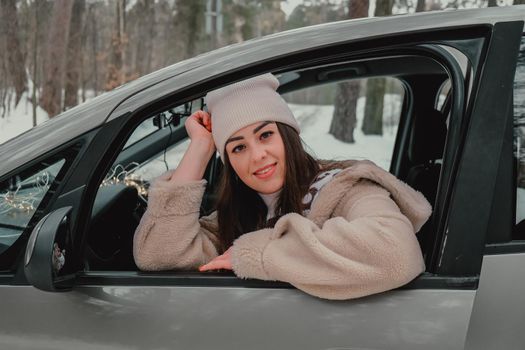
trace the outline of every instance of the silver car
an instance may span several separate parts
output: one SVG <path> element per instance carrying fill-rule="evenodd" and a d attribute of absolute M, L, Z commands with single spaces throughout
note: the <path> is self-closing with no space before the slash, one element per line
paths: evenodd
<path fill-rule="evenodd" d="M 67 111 L 0 146 L 0 299 L 3 303 L 0 319 L 0 349 L 407 349 L 524 349 L 525 343 L 525 169 L 525 47 L 524 30 L 525 6 L 440 12 L 332 23 L 281 33 L 220 49 L 157 71 Z M 202 98 L 209 90 L 265 72 L 274 72 L 282 83 L 279 90 L 301 123 L 306 144 L 321 158 L 368 157 L 425 194 L 433 204 L 433 215 L 418 236 L 426 263 L 426 272 L 402 288 L 363 298 L 345 301 L 328 301 L 308 296 L 287 283 L 237 279 L 230 271 L 202 273 L 195 271 L 140 272 L 134 264 L 131 250 L 134 231 L 146 206 L 150 179 L 176 165 L 188 142 L 183 121 L 191 112 L 204 107 Z M 361 87 L 361 94 L 338 129 L 352 129 L 356 141 L 335 139 L 328 129 L 334 122 L 343 83 Z M 214 189 L 222 167 L 219 157 L 211 158 L 205 176 L 209 184 L 201 207 L 202 215 L 214 209 Z M 372 115 L 381 122 L 379 135 L 362 132 L 362 124 Z M 368 110 L 379 81 L 383 86 L 378 110 L 370 115 Z"/>

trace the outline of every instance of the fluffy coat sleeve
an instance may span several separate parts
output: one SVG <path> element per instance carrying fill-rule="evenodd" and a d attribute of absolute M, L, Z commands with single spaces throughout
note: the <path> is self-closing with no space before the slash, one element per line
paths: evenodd
<path fill-rule="evenodd" d="M 174 184 L 169 181 L 172 172 L 168 172 L 156 179 L 149 191 L 148 209 L 144 214 L 135 232 L 133 248 L 133 253 L 137 266 L 142 270 L 152 271 L 176 269 L 195 269 L 199 266 L 206 263 L 218 255 L 217 222 L 215 213 L 199 219 L 200 207 L 206 183 L 204 180 L 189 182 L 181 184 Z"/>
<path fill-rule="evenodd" d="M 265 229 L 245 234 L 236 240 L 232 252 L 233 269 L 237 276 L 245 278 L 253 278 L 285 281 L 310 294 L 327 299 L 350 299 L 380 292 L 399 287 L 407 283 L 424 271 L 424 263 L 413 225 L 392 199 L 388 191 L 370 181 L 362 180 L 355 184 L 342 199 L 331 217 L 319 226 L 309 219 L 294 213 L 288 214 L 280 218 L 272 229 Z"/>

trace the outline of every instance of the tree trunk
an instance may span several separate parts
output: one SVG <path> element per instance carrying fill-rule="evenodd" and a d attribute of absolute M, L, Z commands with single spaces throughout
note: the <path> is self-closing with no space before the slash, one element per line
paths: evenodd
<path fill-rule="evenodd" d="M 359 95 L 360 85 L 360 81 L 352 81 L 350 82 L 341 83 L 337 85 L 336 98 L 333 117 L 330 127 L 329 133 L 333 135 L 337 139 L 349 143 L 353 143 L 355 142 L 353 134 L 356 124 L 356 114 L 357 100 Z"/>
<path fill-rule="evenodd" d="M 65 86 L 64 110 L 74 106 L 78 104 L 78 97 L 82 52 L 82 38 L 83 16 L 85 5 L 85 0 L 74 0 L 71 19 L 69 35 L 68 41 Z"/>
<path fill-rule="evenodd" d="M 18 24 L 16 4 L 16 0 L 0 0 L 1 12 L 0 22 L 2 23 L 2 31 L 5 36 L 6 51 L 7 57 L 7 68 L 8 78 L 15 90 L 16 95 L 15 100 L 15 105 L 17 105 L 23 93 L 27 87 L 27 81 L 24 58 L 22 54 L 20 42 L 18 38 L 19 29 Z"/>
<path fill-rule="evenodd" d="M 365 135 L 383 135 L 383 116 L 384 100 L 386 81 L 384 78 L 372 78 L 367 80 L 366 85 L 366 99 L 364 116 L 362 126 L 362 130 Z"/>
<path fill-rule="evenodd" d="M 203 32 L 204 23 L 205 1 L 183 0 L 177 0 L 175 4 L 176 8 L 176 14 L 174 17 L 175 37 L 180 38 L 176 43 L 177 60 L 181 60 L 192 57 L 198 53 L 197 46 L 196 44 L 201 40 L 201 35 Z"/>
<path fill-rule="evenodd" d="M 353 134 L 356 124 L 356 116 L 357 102 L 359 95 L 360 85 L 360 81 L 351 81 L 338 84 L 336 94 L 334 105 L 334 110 L 329 132 L 331 134 L 337 139 L 349 143 L 353 143 L 355 142 Z M 348 18 L 359 18 L 368 16 L 369 1 L 350 1 L 348 5 Z"/>
<path fill-rule="evenodd" d="M 132 68 L 136 76 L 141 76 L 150 72 L 151 70 L 151 60 L 153 49 L 153 43 L 155 39 L 155 10 L 153 1 L 144 0 L 140 0 L 135 4 L 136 16 L 136 27 L 137 29 L 136 34 L 135 59 Z"/>
<path fill-rule="evenodd" d="M 32 91 L 32 95 L 31 99 L 32 105 L 32 114 L 33 126 L 37 126 L 37 108 L 38 104 L 37 97 L 37 90 L 39 85 L 38 72 L 39 61 L 38 58 L 39 42 L 40 24 L 40 13 L 42 0 L 36 0 L 34 4 L 33 29 L 33 43 L 32 47 L 33 63 L 32 80 L 33 78 Z"/>
<path fill-rule="evenodd" d="M 73 2 L 68 0 L 56 0 L 53 5 L 52 15 L 47 43 L 47 52 L 44 64 L 44 83 L 42 93 L 40 97 L 40 105 L 48 114 L 50 118 L 58 114 L 61 110 L 61 102 L 65 62 L 65 58 L 67 54 L 67 47 L 69 28 Z"/>
<path fill-rule="evenodd" d="M 424 0 L 417 0 L 416 11 L 417 12 L 421 12 L 426 11 L 426 1 Z"/>
<path fill-rule="evenodd" d="M 89 33 L 91 40 L 91 59 L 92 65 L 91 70 L 92 74 L 92 87 L 94 96 L 98 96 L 99 86 L 99 81 L 98 58 L 98 33 L 97 26 L 98 26 L 96 9 L 95 4 L 90 4 L 88 13 L 89 23 Z"/>
<path fill-rule="evenodd" d="M 108 63 L 107 69 L 105 89 L 106 91 L 111 90 L 125 82 L 124 69 L 124 62 L 125 42 L 126 42 L 124 30 L 125 24 L 125 0 L 119 0 L 115 3 L 116 7 L 116 13 L 113 33 L 112 35 L 110 49 L 110 59 Z"/>
<path fill-rule="evenodd" d="M 383 111 L 385 91 L 385 78 L 376 78 L 374 79 L 368 79 L 366 86 L 366 101 L 362 126 L 362 130 L 365 135 L 383 135 Z M 392 12 L 393 0 L 376 1 L 376 7 L 374 15 L 377 17 L 391 15 Z"/>

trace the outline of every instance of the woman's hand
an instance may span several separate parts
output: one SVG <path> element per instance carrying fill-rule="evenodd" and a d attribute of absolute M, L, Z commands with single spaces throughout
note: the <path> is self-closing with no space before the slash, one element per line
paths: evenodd
<path fill-rule="evenodd" d="M 215 151 L 215 147 L 211 131 L 211 115 L 204 111 L 200 110 L 193 113 L 185 122 L 185 127 L 191 140 L 190 144 L 177 168 L 171 177 L 171 182 L 183 182 L 199 180 L 203 177 L 207 164 Z"/>
<path fill-rule="evenodd" d="M 185 122 L 185 127 L 189 136 L 192 141 L 195 140 L 202 139 L 207 140 L 213 143 L 211 131 L 211 118 L 210 114 L 202 110 L 198 110 L 191 115 Z"/>
<path fill-rule="evenodd" d="M 232 270 L 231 253 L 232 246 L 229 249 L 225 251 L 222 255 L 218 256 L 206 264 L 198 268 L 202 272 L 205 271 L 223 269 Z"/>

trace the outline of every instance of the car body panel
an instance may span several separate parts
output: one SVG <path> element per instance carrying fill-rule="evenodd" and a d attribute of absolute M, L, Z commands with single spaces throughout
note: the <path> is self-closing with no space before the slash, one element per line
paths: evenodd
<path fill-rule="evenodd" d="M 475 299 L 469 326 L 465 349 L 470 350 L 480 349 L 493 350 L 503 349 L 510 350 L 522 350 L 525 344 L 525 333 L 523 327 L 525 320 L 525 253 L 514 254 L 488 255 L 484 256 L 478 289 Z"/>
<path fill-rule="evenodd" d="M 27 301 L 23 310 L 13 303 L 6 303 L 2 312 L 12 316 L 0 318 L 0 348 L 21 349 L 38 347 L 43 344 L 52 344 L 54 349 L 170 349 L 362 349 L 439 349 L 458 350 L 463 348 L 468 320 L 475 294 L 473 290 L 456 291 L 402 290 L 349 301 L 330 301 L 314 298 L 294 289 L 178 287 L 81 287 L 67 293 L 46 293 L 30 287 L 0 287 L 0 293 L 5 301 L 20 297 Z"/>
<path fill-rule="evenodd" d="M 464 10 L 424 13 L 408 16 L 382 17 L 330 23 L 288 31 L 222 48 L 170 66 L 145 76 L 102 95 L 89 102 L 71 109 L 14 139 L 2 144 L 3 151 L 0 155 L 1 176 L 21 166 L 28 155 L 42 155 L 69 140 L 91 130 L 104 122 L 111 114 L 111 118 L 117 118 L 136 108 L 136 101 L 143 103 L 144 93 L 151 101 L 169 92 L 183 89 L 205 79 L 272 57 L 323 47 L 330 45 L 355 41 L 365 38 L 381 38 L 406 33 L 413 33 L 442 28 L 449 29 L 480 25 L 491 25 L 496 22 L 518 20 L 525 18 L 525 6 L 476 10 Z M 125 101 L 142 91 L 143 92 L 137 99 Z M 157 84 L 168 79 L 167 84 Z M 148 89 L 156 85 L 157 90 Z M 183 74 L 191 71 L 191 75 Z M 71 119 L 75 122 L 65 122 Z"/>

